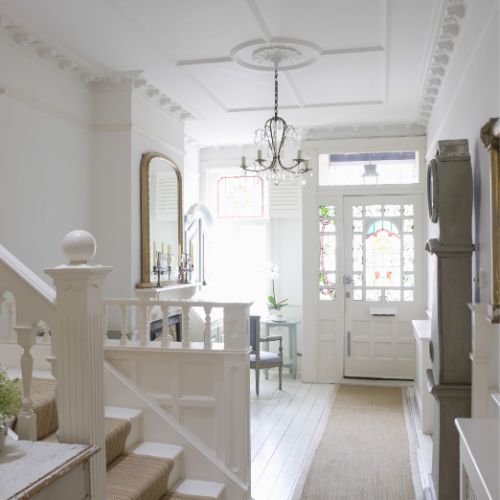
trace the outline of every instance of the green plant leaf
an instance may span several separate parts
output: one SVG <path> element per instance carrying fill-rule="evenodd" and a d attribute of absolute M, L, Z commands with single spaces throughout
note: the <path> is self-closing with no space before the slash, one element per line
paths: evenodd
<path fill-rule="evenodd" d="M 0 369 L 0 420 L 17 415 L 21 407 L 21 396 L 20 391 L 17 385 L 17 380 L 12 380 L 7 377 L 6 370 Z"/>
<path fill-rule="evenodd" d="M 268 298 L 268 303 L 272 308 L 276 308 L 277 306 L 277 304 L 275 298 L 271 295 L 269 295 Z"/>

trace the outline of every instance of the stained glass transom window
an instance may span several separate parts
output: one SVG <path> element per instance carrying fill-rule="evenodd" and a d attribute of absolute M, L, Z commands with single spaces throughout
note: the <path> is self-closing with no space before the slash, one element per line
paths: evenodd
<path fill-rule="evenodd" d="M 414 269 L 414 204 L 368 204 L 352 206 L 352 266 L 353 300 L 364 300 L 374 302 L 384 301 L 388 302 L 413 301 L 415 280 Z"/>
<path fill-rule="evenodd" d="M 217 216 L 220 218 L 233 218 L 264 217 L 264 187 L 263 180 L 254 176 L 234 176 L 232 177 L 220 177 L 217 182 Z"/>
<path fill-rule="evenodd" d="M 319 248 L 320 252 L 319 257 L 319 299 L 322 301 L 328 301 L 335 300 L 337 292 L 336 287 L 336 237 L 335 210 L 335 206 L 319 206 L 319 233 L 320 243 Z"/>

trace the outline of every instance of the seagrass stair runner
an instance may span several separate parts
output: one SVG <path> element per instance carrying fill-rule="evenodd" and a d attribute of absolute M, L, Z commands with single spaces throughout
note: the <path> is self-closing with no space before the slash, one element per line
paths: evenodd
<path fill-rule="evenodd" d="M 169 476 L 174 466 L 174 461 L 167 458 L 125 452 L 126 441 L 131 429 L 130 421 L 123 419 L 105 417 L 105 445 L 107 469 L 106 490 L 106 500 L 165 500 L 174 499 L 197 500 L 206 498 L 211 500 L 219 497 L 187 494 L 183 494 L 182 489 L 177 488 L 175 492 L 168 492 L 168 484 Z M 58 424 L 55 391 L 56 381 L 52 379 L 43 379 L 35 378 L 32 382 L 32 390 L 33 410 L 37 417 L 37 440 L 52 441 L 57 441 L 57 434 Z"/>

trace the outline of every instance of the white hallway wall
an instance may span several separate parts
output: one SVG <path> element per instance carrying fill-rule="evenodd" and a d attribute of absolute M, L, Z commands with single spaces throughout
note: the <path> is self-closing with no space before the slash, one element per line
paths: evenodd
<path fill-rule="evenodd" d="M 427 129 L 428 144 L 427 159 L 433 158 L 438 140 L 453 139 L 468 139 L 474 180 L 473 241 L 476 247 L 476 251 L 473 257 L 473 272 L 476 277 L 481 269 L 481 282 L 473 291 L 474 302 L 488 302 L 491 279 L 491 248 L 489 154 L 480 141 L 480 128 L 492 117 L 500 115 L 499 91 L 499 0 L 484 0 L 478 1 L 468 0 L 466 14 L 447 73 Z M 498 367 L 500 363 L 499 335 L 495 337 L 496 347 L 496 361 L 497 365 L 494 369 L 494 382 L 498 390 L 500 376 Z M 435 225 L 429 224 L 429 237 L 435 236 Z M 432 304 L 432 290 L 429 288 L 428 304 Z M 429 274 L 435 270 L 429 264 Z"/>
<path fill-rule="evenodd" d="M 105 295 L 130 296 L 140 277 L 140 208 L 139 175 L 141 154 L 146 151 L 159 151 L 171 157 L 182 170 L 184 154 L 184 123 L 155 106 L 130 85 L 90 85 L 79 81 L 78 76 L 58 69 L 51 61 L 37 57 L 27 48 L 17 45 L 0 33 L 0 208 L 0 242 L 50 284 L 50 280 L 41 269 L 62 263 L 64 259 L 60 246 L 63 235 L 75 228 L 88 230 L 97 237 L 98 251 L 95 261 L 116 267 L 106 283 Z"/>
<path fill-rule="evenodd" d="M 35 58 L 31 53 L 17 47 L 5 38 L 0 37 L 0 145 L 0 242 L 50 283 L 50 278 L 41 273 L 41 269 L 61 263 L 63 258 L 59 243 L 66 232 L 75 228 L 91 229 L 89 206 L 91 185 L 88 171 L 92 160 L 91 97 L 84 85 L 48 66 L 46 62 Z"/>

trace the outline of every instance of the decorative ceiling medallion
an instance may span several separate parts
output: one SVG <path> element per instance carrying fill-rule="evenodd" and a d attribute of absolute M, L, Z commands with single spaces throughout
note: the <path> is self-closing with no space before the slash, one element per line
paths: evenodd
<path fill-rule="evenodd" d="M 312 43 L 300 40 L 284 38 L 276 38 L 267 42 L 263 40 L 255 40 L 243 43 L 237 46 L 231 51 L 230 55 L 233 60 L 240 65 L 250 69 L 265 71 L 274 71 L 276 64 L 278 65 L 280 70 L 291 70 L 307 66 L 315 62 L 321 54 L 321 49 Z"/>

